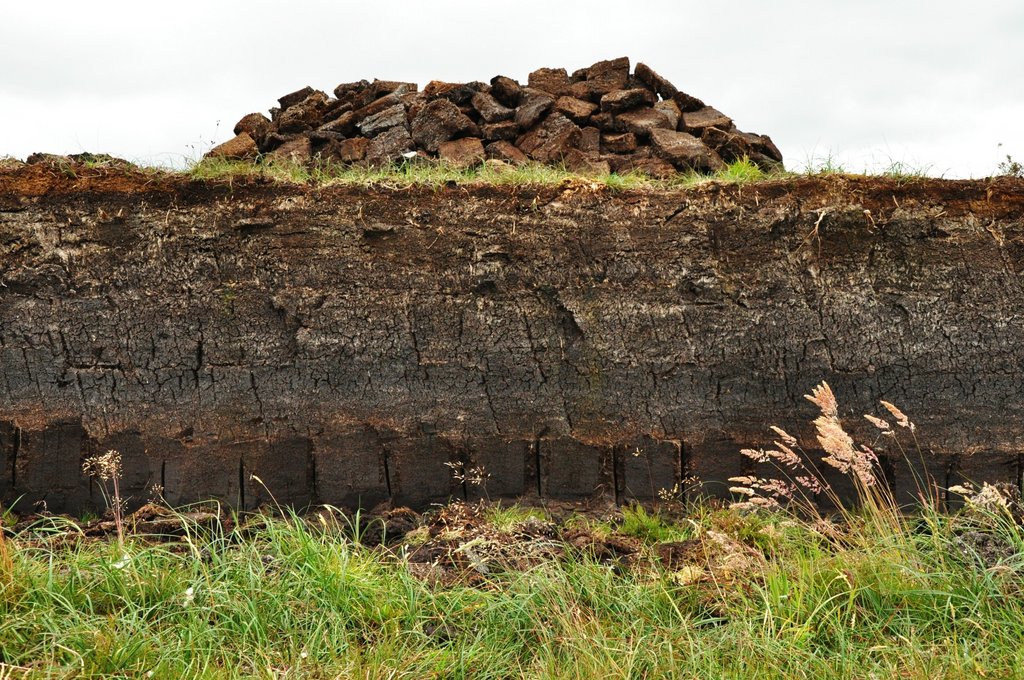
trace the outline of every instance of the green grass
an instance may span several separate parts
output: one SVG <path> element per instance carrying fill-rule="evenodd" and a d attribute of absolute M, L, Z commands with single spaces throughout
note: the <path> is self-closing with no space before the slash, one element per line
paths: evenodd
<path fill-rule="evenodd" d="M 185 171 L 188 176 L 200 180 L 260 178 L 296 183 L 313 183 L 321 185 L 380 186 L 395 188 L 422 186 L 437 188 L 449 185 L 511 185 L 558 186 L 575 183 L 607 188 L 611 190 L 683 188 L 714 181 L 736 184 L 786 177 L 786 173 L 766 173 L 747 159 L 736 161 L 715 175 L 703 175 L 696 173 L 682 173 L 670 179 L 655 179 L 641 173 L 587 175 L 560 167 L 534 163 L 512 166 L 481 165 L 469 168 L 459 168 L 443 163 L 406 163 L 380 168 L 365 168 L 354 166 L 328 165 L 311 169 L 290 163 L 269 163 L 234 161 L 207 157 Z"/>
<path fill-rule="evenodd" d="M 454 185 L 566 186 L 571 185 L 602 187 L 612 191 L 684 189 L 714 182 L 738 185 L 795 178 L 802 176 L 876 176 L 893 178 L 901 182 L 929 178 L 930 167 L 913 165 L 900 161 L 893 161 L 886 167 L 874 173 L 854 173 L 841 164 L 835 156 L 829 155 L 808 160 L 801 172 L 765 171 L 746 158 L 734 161 L 718 172 L 708 175 L 695 172 L 682 172 L 671 178 L 657 179 L 640 172 L 601 174 L 585 174 L 561 167 L 534 163 L 503 167 L 486 164 L 468 168 L 459 168 L 439 162 L 429 163 L 405 163 L 380 168 L 334 165 L 312 168 L 279 162 L 273 163 L 236 161 L 213 158 L 203 159 L 184 171 L 188 176 L 202 180 L 260 178 L 277 181 L 318 185 L 379 186 L 394 188 L 421 186 L 435 188 Z"/>
<path fill-rule="evenodd" d="M 11 667 L 76 677 L 284 677 L 467 677 L 480 678 L 705 677 L 908 678 L 1024 677 L 1023 535 L 1016 523 L 989 516 L 984 529 L 1015 547 L 1017 556 L 987 565 L 957 545 L 958 518 L 925 511 L 917 518 L 901 518 L 893 531 L 879 531 L 880 523 L 853 518 L 838 541 L 832 533 L 786 513 L 742 515 L 732 511 L 699 511 L 681 525 L 633 508 L 619 530 L 640 535 L 653 550 L 661 542 L 719 533 L 759 550 L 764 565 L 735 577 L 708 567 L 709 577 L 699 582 L 682 581 L 658 563 L 620 570 L 584 557 L 546 561 L 526 571 L 490 574 L 483 585 L 431 586 L 413 577 L 402 561 L 292 518 L 265 521 L 261 529 L 192 536 L 176 545 L 129 542 L 127 565 L 111 542 L 82 542 L 72 548 L 47 547 L 25 535 L 0 542 L 0 663 L 0 676 Z M 490 517 L 510 528 L 538 512 L 516 507 L 490 510 Z"/>
<path fill-rule="evenodd" d="M 881 175 L 902 180 L 924 179 L 930 176 L 931 166 L 920 166 L 901 161 L 891 161 L 886 168 L 882 170 Z"/>
<path fill-rule="evenodd" d="M 728 164 L 725 169 L 717 173 L 714 177 L 716 180 L 739 184 L 761 181 L 781 176 L 784 173 L 778 172 L 773 173 L 767 172 L 745 157 L 741 159 Z"/>
<path fill-rule="evenodd" d="M 623 519 L 617 530 L 622 534 L 640 539 L 648 543 L 654 543 L 680 541 L 692 538 L 694 534 L 692 527 L 680 525 L 667 520 L 658 512 L 649 513 L 642 505 L 633 505 L 622 508 Z"/>
<path fill-rule="evenodd" d="M 932 173 L 934 168 L 930 165 L 921 165 L 902 160 L 889 159 L 887 165 L 877 165 L 871 169 L 866 168 L 860 173 L 854 172 L 840 162 L 838 158 L 830 152 L 819 156 L 810 156 L 805 160 L 801 174 L 808 176 L 826 176 L 833 175 L 856 176 L 871 176 L 892 178 L 900 182 L 905 182 L 936 177 Z"/>
<path fill-rule="evenodd" d="M 830 152 L 820 156 L 808 156 L 804 163 L 804 169 L 803 174 L 811 176 L 830 175 L 840 175 L 849 174 L 849 170 L 843 165 L 835 155 Z"/>
<path fill-rule="evenodd" d="M 547 517 L 542 509 L 524 506 L 518 504 L 504 505 L 499 501 L 487 507 L 485 514 L 487 521 L 496 528 L 503 530 L 511 529 L 517 525 L 530 520 L 546 521 Z"/>

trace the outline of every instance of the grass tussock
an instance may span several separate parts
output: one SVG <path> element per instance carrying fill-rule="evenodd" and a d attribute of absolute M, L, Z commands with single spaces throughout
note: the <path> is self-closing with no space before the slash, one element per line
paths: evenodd
<path fill-rule="evenodd" d="M 181 539 L 164 543 L 129 534 L 123 549 L 114 541 L 91 540 L 71 521 L 46 517 L 0 536 L 0 677 L 32 677 L 33 672 L 78 677 L 357 677 L 590 678 L 594 677 L 923 678 L 1022 677 L 1024 670 L 1024 537 L 1018 500 L 993 487 L 955 489 L 967 498 L 963 510 L 946 514 L 926 493 L 915 512 L 902 514 L 878 475 L 872 452 L 845 434 L 832 391 L 823 383 L 809 397 L 821 412 L 814 424 L 824 466 L 848 473 L 861 503 L 826 515 L 804 501 L 829 489 L 795 479 L 818 468 L 789 456 L 799 445 L 780 427 L 775 449 L 748 453 L 778 472 L 737 487 L 733 508 L 664 500 L 652 508 L 630 507 L 610 517 L 571 516 L 556 522 L 543 510 L 497 504 L 457 505 L 427 513 L 389 539 L 359 516 L 346 517 L 329 508 L 305 518 L 281 511 L 238 519 L 233 528 L 185 522 Z M 915 433 L 912 421 L 890 403 L 884 417 L 869 417 L 884 437 Z M 435 578 L 446 564 L 463 568 L 452 579 Z M 390 519 L 416 516 L 395 510 Z"/>

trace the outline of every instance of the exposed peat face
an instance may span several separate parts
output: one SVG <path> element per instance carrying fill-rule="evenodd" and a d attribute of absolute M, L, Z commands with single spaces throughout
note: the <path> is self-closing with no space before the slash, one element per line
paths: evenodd
<path fill-rule="evenodd" d="M 82 458 L 113 447 L 122 453 L 123 493 L 141 504 L 157 483 L 172 504 L 213 498 L 249 508 L 267 502 L 372 506 L 384 500 L 417 508 L 452 497 L 649 498 L 664 488 L 725 495 L 730 475 L 760 473 L 738 450 L 770 443 L 772 424 L 783 425 L 813 450 L 810 424 L 815 408 L 801 397 L 825 378 L 838 396 L 845 426 L 877 451 L 894 486 L 908 501 L 923 470 L 942 488 L 963 479 L 1019 483 L 1024 432 L 1024 290 L 1024 180 L 958 181 L 836 177 L 797 178 L 743 185 L 711 183 L 680 191 L 611 191 L 589 184 L 390 189 L 292 185 L 251 179 L 209 182 L 118 167 L 61 167 L 41 163 L 0 169 L 0 499 L 64 510 L 103 507 L 99 491 L 81 471 Z M 905 458 L 861 416 L 878 411 L 879 398 L 895 403 L 914 419 L 923 455 Z M 467 472 L 483 467 L 490 475 L 483 485 L 463 482 Z"/>

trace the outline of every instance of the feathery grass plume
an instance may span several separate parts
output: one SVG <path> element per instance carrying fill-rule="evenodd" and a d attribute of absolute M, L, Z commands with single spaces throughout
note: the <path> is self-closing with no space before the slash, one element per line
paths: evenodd
<path fill-rule="evenodd" d="M 824 416 L 834 418 L 838 418 L 838 408 L 835 396 L 827 382 L 823 381 L 818 385 L 812 389 L 812 395 L 804 395 L 806 399 L 818 406 Z"/>
<path fill-rule="evenodd" d="M 764 449 L 751 449 L 747 448 L 745 449 L 741 449 L 740 453 L 745 456 L 758 463 L 766 463 L 770 461 L 770 457 Z"/>
<path fill-rule="evenodd" d="M 727 480 L 739 485 L 728 488 L 730 492 L 747 497 L 742 501 L 731 504 L 732 508 L 741 510 L 778 508 L 795 497 L 799 490 L 796 485 L 777 479 L 748 476 L 737 476 Z"/>
<path fill-rule="evenodd" d="M 882 435 L 890 438 L 899 456 L 907 462 L 912 477 L 917 488 L 917 495 L 923 503 L 941 505 L 945 503 L 941 490 L 941 486 L 931 473 L 920 442 L 917 437 L 915 425 L 903 411 L 890 402 L 880 399 L 880 404 L 895 418 L 897 426 L 909 430 L 913 444 L 911 451 L 906 448 L 897 433 L 895 428 L 886 420 L 865 414 L 865 418 L 882 431 Z M 916 461 L 911 461 L 910 451 L 916 454 Z"/>
<path fill-rule="evenodd" d="M 821 415 L 813 421 L 816 431 L 816 437 L 822 448 L 828 455 L 822 458 L 823 462 L 846 474 L 853 474 L 865 488 L 874 486 L 877 480 L 874 472 L 877 462 L 877 456 L 870 448 L 862 445 L 859 449 L 855 447 L 852 439 L 843 427 L 838 417 L 838 405 L 835 396 L 827 382 L 823 381 L 812 390 L 812 394 L 804 396 L 819 407 Z"/>
<path fill-rule="evenodd" d="M 825 490 L 820 479 L 812 473 L 813 474 L 802 475 L 798 475 L 794 478 L 796 483 L 801 487 L 807 490 L 807 492 L 813 495 L 817 495 L 821 493 Z"/>
<path fill-rule="evenodd" d="M 792 447 L 798 447 L 797 440 L 780 428 L 774 426 L 770 428 L 789 444 L 778 441 L 773 442 L 777 449 L 742 449 L 741 454 L 758 463 L 772 463 L 782 472 L 788 476 L 807 494 L 816 495 L 823 490 L 822 484 L 815 473 L 807 468 L 800 456 Z M 789 494 L 786 499 L 792 498 L 793 494 Z"/>
<path fill-rule="evenodd" d="M 781 464 L 791 469 L 795 469 L 801 465 L 801 459 L 792 448 L 780 442 L 773 442 L 778 450 L 769 450 L 769 455 Z"/>
<path fill-rule="evenodd" d="M 877 457 L 871 449 L 862 445 L 859 449 L 855 447 L 852 439 L 842 426 L 837 417 L 826 415 L 823 407 L 823 415 L 815 419 L 813 423 L 817 431 L 816 438 L 827 455 L 821 460 L 844 474 L 853 474 L 865 488 L 874 486 L 877 480 L 874 473 Z"/>
<path fill-rule="evenodd" d="M 789 434 L 780 427 L 772 424 L 769 429 L 776 433 L 782 440 L 786 444 L 791 447 L 795 446 L 799 443 L 796 438 Z"/>
<path fill-rule="evenodd" d="M 903 412 L 898 407 L 887 401 L 881 400 L 880 404 L 890 412 L 896 420 L 898 426 L 909 429 L 912 432 L 916 430 L 915 426 Z"/>
<path fill-rule="evenodd" d="M 749 487 L 737 486 L 727 488 L 730 493 L 735 493 L 741 495 L 752 496 L 756 494 L 755 490 Z M 740 478 L 729 478 L 729 482 L 738 482 Z"/>
<path fill-rule="evenodd" d="M 894 432 L 888 422 L 882 419 L 865 413 L 864 418 L 867 420 L 877 428 L 882 431 L 882 434 L 888 436 L 894 436 Z"/>
<path fill-rule="evenodd" d="M 975 490 L 972 484 L 966 481 L 964 484 L 959 485 L 955 485 L 948 487 L 947 491 L 967 497 L 974 494 Z"/>
<path fill-rule="evenodd" d="M 948 491 L 964 496 L 964 502 L 970 509 L 996 515 L 1009 513 L 1011 506 L 1011 499 L 996 486 L 985 482 L 980 489 L 976 489 L 969 483 L 949 487 Z"/>
<path fill-rule="evenodd" d="M 731 506 L 742 509 L 784 506 L 795 500 L 813 515 L 816 499 L 822 495 L 837 507 L 843 507 L 843 500 L 823 476 L 796 438 L 778 426 L 771 426 L 771 430 L 781 439 L 774 442 L 774 448 L 742 449 L 740 453 L 756 463 L 771 463 L 782 474 L 782 478 L 770 479 L 751 477 L 734 478 L 729 480 L 738 483 L 729 491 L 745 497 Z M 838 402 L 828 383 L 823 381 L 804 397 L 817 406 L 821 414 L 813 420 L 817 443 L 824 453 L 820 461 L 854 480 L 860 505 L 872 508 L 883 522 L 892 524 L 886 510 L 896 510 L 892 491 L 880 483 L 878 472 L 878 456 L 870 446 L 856 444 L 838 417 Z M 886 434 L 891 434 L 896 439 L 887 421 L 868 415 L 866 419 Z M 910 420 L 890 403 L 886 408 L 911 429 Z"/>

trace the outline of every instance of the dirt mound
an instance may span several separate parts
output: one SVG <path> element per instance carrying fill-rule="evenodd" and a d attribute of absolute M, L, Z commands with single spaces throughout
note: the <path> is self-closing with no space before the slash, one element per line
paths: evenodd
<path fill-rule="evenodd" d="M 417 528 L 388 543 L 390 552 L 401 560 L 412 575 L 430 583 L 447 586 L 458 584 L 482 585 L 499 574 L 523 572 L 552 561 L 593 560 L 617 571 L 649 572 L 667 570 L 675 582 L 687 585 L 702 582 L 722 582 L 751 576 L 764 566 L 764 556 L 758 550 L 718 531 L 695 531 L 693 537 L 677 542 L 660 542 L 643 539 L 626 531 L 621 514 L 601 515 L 572 513 L 560 519 L 556 515 L 528 516 L 503 523 L 494 522 L 495 506 L 487 503 L 456 502 L 420 515 Z"/>
<path fill-rule="evenodd" d="M 563 68 L 541 68 L 530 74 L 526 86 L 499 74 L 487 82 L 451 83 L 431 80 L 421 92 L 415 83 L 376 80 L 339 84 L 332 97 L 308 86 L 280 98 L 269 119 L 259 112 L 246 115 L 234 126 L 235 137 L 212 150 L 207 156 L 242 159 L 286 160 L 306 165 L 328 163 L 379 166 L 403 160 L 439 158 L 458 166 L 472 166 L 489 158 L 517 164 L 528 160 L 565 165 L 571 169 L 605 173 L 638 170 L 654 176 L 668 176 L 680 171 L 714 172 L 726 163 L 746 156 L 764 169 L 781 167 L 782 155 L 768 136 L 739 131 L 730 117 L 684 92 L 641 62 L 631 74 L 628 57 L 598 62 L 570 74 Z"/>

